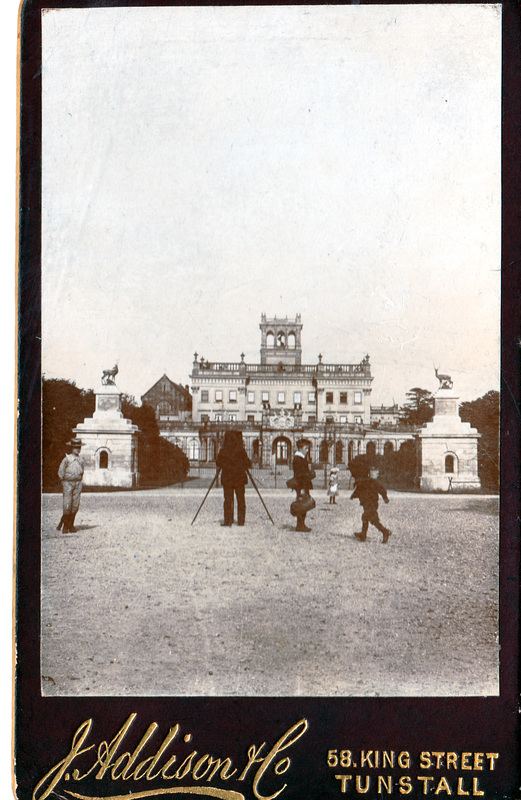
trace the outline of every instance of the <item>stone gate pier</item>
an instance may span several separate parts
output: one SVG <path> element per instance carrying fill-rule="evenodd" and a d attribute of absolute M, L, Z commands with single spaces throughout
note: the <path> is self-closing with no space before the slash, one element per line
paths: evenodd
<path fill-rule="evenodd" d="M 434 417 L 429 423 L 425 424 L 418 434 L 420 457 L 420 489 L 427 492 L 432 491 L 474 492 L 480 490 L 481 482 L 478 473 L 478 441 L 480 434 L 466 422 L 462 421 L 458 413 L 459 398 L 451 386 L 441 386 L 434 396 Z"/>
<path fill-rule="evenodd" d="M 113 380 L 102 384 L 95 392 L 96 398 L 96 407 L 92 418 L 87 418 L 74 429 L 74 435 L 82 439 L 82 460 L 84 464 L 84 486 L 135 488 L 139 483 L 138 460 L 138 427 L 132 423 L 130 419 L 124 417 L 120 407 L 122 394 Z"/>

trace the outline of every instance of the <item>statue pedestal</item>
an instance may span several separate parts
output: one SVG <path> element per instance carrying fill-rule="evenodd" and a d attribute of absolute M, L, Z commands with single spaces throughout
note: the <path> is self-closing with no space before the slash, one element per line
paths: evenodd
<path fill-rule="evenodd" d="M 480 490 L 481 484 L 478 474 L 478 465 L 477 448 L 480 434 L 467 423 L 462 421 L 458 413 L 459 399 L 452 389 L 439 389 L 434 398 L 434 416 L 432 421 L 423 426 L 418 435 L 421 455 L 421 466 L 420 487 L 422 491 L 435 491 L 474 492 Z"/>
<path fill-rule="evenodd" d="M 137 426 L 132 424 L 131 420 L 124 417 L 121 411 L 121 398 L 122 394 L 114 384 L 100 386 L 95 392 L 96 398 L 96 407 L 93 417 L 87 418 L 74 429 L 74 435 L 82 439 L 82 460 L 84 464 L 84 476 L 83 481 L 85 486 L 98 486 L 128 488 L 135 488 L 139 481 L 139 474 L 137 470 L 138 430 Z"/>

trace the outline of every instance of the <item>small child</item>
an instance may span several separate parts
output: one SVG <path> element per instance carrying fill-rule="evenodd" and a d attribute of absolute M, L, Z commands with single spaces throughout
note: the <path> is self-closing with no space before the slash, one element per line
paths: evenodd
<path fill-rule="evenodd" d="M 329 504 L 336 504 L 336 497 L 338 493 L 338 468 L 333 467 L 330 474 L 328 488 Z"/>
<path fill-rule="evenodd" d="M 357 479 L 351 499 L 358 498 L 363 508 L 362 519 L 362 532 L 355 532 L 354 536 L 360 541 L 366 540 L 369 523 L 373 524 L 383 535 L 383 543 L 387 543 L 392 532 L 380 523 L 378 512 L 379 496 L 380 494 L 387 505 L 389 501 L 386 490 L 382 484 L 377 480 L 378 474 L 377 470 L 371 470 L 370 477 L 361 477 Z"/>

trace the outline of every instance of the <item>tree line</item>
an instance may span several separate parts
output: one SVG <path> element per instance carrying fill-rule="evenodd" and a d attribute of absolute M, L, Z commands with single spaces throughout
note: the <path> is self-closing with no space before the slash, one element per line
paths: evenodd
<path fill-rule="evenodd" d="M 500 417 L 500 397 L 499 392 L 491 390 L 478 399 L 461 403 L 459 409 L 460 418 L 478 431 L 480 435 L 478 442 L 478 473 L 484 491 L 496 493 L 499 489 Z M 414 488 L 415 478 L 418 473 L 418 455 L 415 441 L 406 441 L 397 452 L 391 452 L 383 456 L 373 456 L 373 461 L 391 488 L 402 489 Z M 417 386 L 407 391 L 405 403 L 399 408 L 399 418 L 401 423 L 415 429 L 431 421 L 434 414 L 434 394 Z M 355 472 L 360 468 L 365 469 L 364 457 L 359 457 L 352 462 Z"/>
<path fill-rule="evenodd" d="M 91 390 L 80 389 L 74 382 L 61 379 L 48 379 L 44 377 L 42 392 L 42 475 L 44 492 L 57 489 L 57 471 L 64 454 L 64 448 L 77 424 L 93 414 L 95 409 L 95 393 Z M 145 404 L 138 406 L 133 397 L 122 395 L 122 414 L 139 427 L 138 469 L 141 476 L 141 486 L 167 485 L 185 479 L 189 469 L 189 460 L 180 448 L 161 437 L 153 408 Z M 478 471 L 484 491 L 496 492 L 499 488 L 499 445 L 500 397 L 498 391 L 490 391 L 478 399 L 461 403 L 459 411 L 461 419 L 477 429 L 481 435 L 478 441 Z M 375 464 L 392 488 L 412 489 L 417 471 L 417 455 L 415 441 L 406 441 L 398 451 L 374 457 Z M 406 400 L 399 410 L 400 421 L 413 429 L 431 421 L 434 411 L 434 395 L 428 391 L 415 386 L 406 393 Z M 356 471 L 358 462 L 355 458 L 349 465 Z"/>
<path fill-rule="evenodd" d="M 91 417 L 95 410 L 95 393 L 91 390 L 80 389 L 74 382 L 61 379 L 48 379 L 44 377 L 42 388 L 42 485 L 43 491 L 54 491 L 59 488 L 57 474 L 59 465 L 64 456 L 66 443 L 73 435 L 73 429 L 86 418 Z M 132 397 L 123 394 L 121 409 L 124 417 L 128 418 L 139 428 L 138 451 L 138 466 L 141 487 L 167 485 L 184 480 L 188 474 L 189 462 L 186 456 L 180 448 L 163 438 L 160 434 L 154 409 L 145 404 L 138 406 Z"/>

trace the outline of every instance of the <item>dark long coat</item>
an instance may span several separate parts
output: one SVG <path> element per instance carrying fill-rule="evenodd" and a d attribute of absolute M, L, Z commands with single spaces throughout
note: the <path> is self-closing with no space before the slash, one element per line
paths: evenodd
<path fill-rule="evenodd" d="M 293 472 L 298 485 L 297 490 L 298 492 L 302 491 L 309 492 L 309 490 L 313 488 L 309 463 L 306 457 L 301 452 L 297 451 L 293 460 Z"/>
<path fill-rule="evenodd" d="M 247 470 L 251 468 L 251 462 L 242 444 L 238 446 L 234 443 L 227 444 L 226 441 L 217 457 L 216 462 L 217 467 L 221 469 L 221 486 L 233 488 L 246 485 L 248 481 Z"/>

